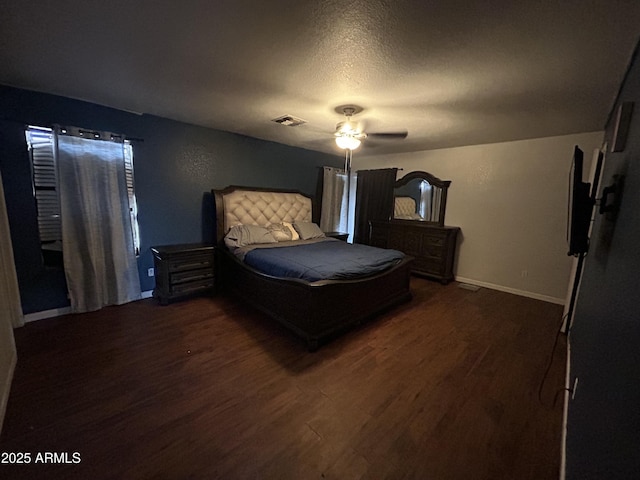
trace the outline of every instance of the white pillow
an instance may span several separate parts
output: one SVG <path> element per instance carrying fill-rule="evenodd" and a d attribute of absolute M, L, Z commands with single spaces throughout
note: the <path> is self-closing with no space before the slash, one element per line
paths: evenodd
<path fill-rule="evenodd" d="M 292 236 L 291 240 L 299 240 L 300 238 L 299 234 L 298 233 L 294 227 L 292 223 L 286 222 L 282 222 L 282 223 L 285 227 L 289 228 L 292 234 Z"/>
<path fill-rule="evenodd" d="M 288 227 L 281 223 L 275 223 L 277 224 L 272 224 L 267 227 L 269 231 L 278 242 L 287 241 L 291 241 L 293 236 L 292 234 L 292 230 Z"/>
<path fill-rule="evenodd" d="M 229 230 L 224 239 L 226 245 L 230 248 L 235 248 L 253 244 L 266 243 L 276 243 L 277 241 L 268 229 L 264 227 L 253 225 L 236 225 Z"/>

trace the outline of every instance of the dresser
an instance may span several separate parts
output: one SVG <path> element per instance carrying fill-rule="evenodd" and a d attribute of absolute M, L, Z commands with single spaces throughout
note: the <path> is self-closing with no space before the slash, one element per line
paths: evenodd
<path fill-rule="evenodd" d="M 394 220 L 387 222 L 370 221 L 370 245 L 378 247 L 395 249 L 414 257 L 414 261 L 412 265 L 412 272 L 438 280 L 445 284 L 454 279 L 453 270 L 457 239 L 460 228 L 434 225 L 415 221 Z"/>
<path fill-rule="evenodd" d="M 200 244 L 181 244 L 177 245 L 158 246 L 150 248 L 154 257 L 156 285 L 152 295 L 159 300 L 161 304 L 165 305 L 174 300 L 196 294 L 214 291 L 215 285 L 215 246 Z"/>

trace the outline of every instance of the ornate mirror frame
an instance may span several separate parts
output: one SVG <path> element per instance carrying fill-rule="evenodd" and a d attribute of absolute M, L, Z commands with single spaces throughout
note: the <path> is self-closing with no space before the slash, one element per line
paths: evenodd
<path fill-rule="evenodd" d="M 442 180 L 425 171 L 413 171 L 408 173 L 403 177 L 397 180 L 394 185 L 394 189 L 405 186 L 413 180 L 417 179 L 426 181 L 433 187 L 437 187 L 441 189 L 440 202 L 437 221 L 421 220 L 419 221 L 429 224 L 441 226 L 444 226 L 445 214 L 446 209 L 447 191 L 451 181 L 447 180 Z M 419 220 L 396 219 L 392 217 L 392 221 L 408 222 Z M 394 194 L 394 203 L 395 201 L 395 192 Z M 392 207 L 392 212 L 395 210 Z"/>

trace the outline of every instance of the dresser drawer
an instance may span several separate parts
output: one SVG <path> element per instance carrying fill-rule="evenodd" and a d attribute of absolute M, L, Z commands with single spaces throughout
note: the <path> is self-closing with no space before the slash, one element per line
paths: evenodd
<path fill-rule="evenodd" d="M 443 264 L 441 260 L 437 259 L 431 259 L 424 257 L 416 257 L 412 265 L 412 269 L 417 272 L 429 275 L 434 275 L 438 276 L 442 275 L 443 271 Z"/>
<path fill-rule="evenodd" d="M 427 235 L 423 235 L 423 244 L 429 246 L 440 247 L 444 246 L 446 237 L 443 235 L 437 235 L 429 234 Z"/>
<path fill-rule="evenodd" d="M 446 253 L 446 250 L 443 245 L 423 244 L 419 255 L 430 258 L 437 260 L 440 260 L 444 258 Z"/>

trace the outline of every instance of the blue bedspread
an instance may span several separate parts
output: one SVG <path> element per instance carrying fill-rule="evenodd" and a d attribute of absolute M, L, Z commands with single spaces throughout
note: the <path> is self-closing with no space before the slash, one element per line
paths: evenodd
<path fill-rule="evenodd" d="M 404 254 L 396 250 L 384 249 L 358 244 L 349 244 L 342 241 L 335 240 L 308 244 L 275 248 L 257 248 L 246 253 L 244 260 L 247 264 L 260 271 L 272 276 L 303 279 L 309 281 L 356 278 L 373 274 L 384 270 L 400 262 Z"/>

